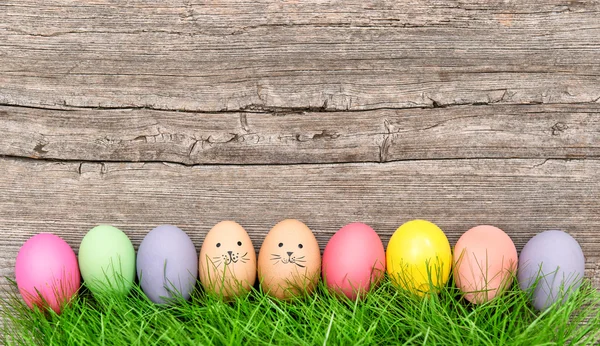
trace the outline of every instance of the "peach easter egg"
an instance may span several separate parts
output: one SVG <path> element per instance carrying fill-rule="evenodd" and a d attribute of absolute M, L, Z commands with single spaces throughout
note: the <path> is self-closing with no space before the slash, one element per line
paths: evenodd
<path fill-rule="evenodd" d="M 280 222 L 274 226 L 266 236 L 259 252 L 258 265 L 258 274 L 262 289 L 268 294 L 279 299 L 287 299 L 305 294 L 311 294 L 320 278 L 321 258 L 319 245 L 312 231 L 301 221 L 288 219 Z"/>
<path fill-rule="evenodd" d="M 454 266 L 454 277 L 456 285 L 463 293 L 466 300 L 476 304 L 486 302 L 492 299 L 509 287 L 516 272 L 518 259 L 516 247 L 510 237 L 503 231 L 497 227 L 486 225 L 480 225 L 472 228 L 463 234 L 455 245 L 453 258 Z"/>
<path fill-rule="evenodd" d="M 233 221 L 221 221 L 210 230 L 205 238 L 200 252 L 199 263 L 199 270 L 201 283 L 206 291 L 224 298 L 229 298 L 242 295 L 250 291 L 256 280 L 257 266 L 255 249 L 249 236 L 242 226 Z"/>

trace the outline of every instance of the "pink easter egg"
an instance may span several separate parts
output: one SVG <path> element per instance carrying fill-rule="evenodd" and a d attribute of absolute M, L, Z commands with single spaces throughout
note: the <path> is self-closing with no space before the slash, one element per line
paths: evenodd
<path fill-rule="evenodd" d="M 48 233 L 41 233 L 28 239 L 18 253 L 15 265 L 15 272 L 17 285 L 20 292 L 27 305 L 31 308 L 37 306 L 43 309 L 48 306 L 57 313 L 61 312 L 62 307 L 76 294 L 80 286 L 80 274 L 75 253 L 65 241 L 56 235 Z"/>
<path fill-rule="evenodd" d="M 345 226 L 335 233 L 326 246 L 323 254 L 322 267 L 323 278 L 329 289 L 336 293 L 343 294 L 353 300 L 367 292 L 384 277 L 386 260 L 384 247 L 381 240 L 375 231 L 367 225 L 362 223 L 352 223 Z"/>

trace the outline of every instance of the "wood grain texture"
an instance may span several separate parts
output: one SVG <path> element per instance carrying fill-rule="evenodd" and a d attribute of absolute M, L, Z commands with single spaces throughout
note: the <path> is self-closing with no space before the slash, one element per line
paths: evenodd
<path fill-rule="evenodd" d="M 5 0 L 0 3 L 0 104 L 42 107 L 81 107 L 104 108 L 141 107 L 170 110 L 231 111 L 254 109 L 298 109 L 359 110 L 483 103 L 565 103 L 596 102 L 600 99 L 599 2 L 544 0 L 535 2 L 488 0 L 467 2 L 451 0 L 369 1 L 356 0 L 330 1 L 215 0 L 199 2 L 184 0 L 165 2 L 94 0 L 81 3 L 67 0 Z"/>
<path fill-rule="evenodd" d="M 412 218 L 426 218 L 442 226 L 453 244 L 462 233 L 476 224 L 494 224 L 511 234 L 519 250 L 536 232 L 556 228 L 568 230 L 581 244 L 586 256 L 586 275 L 600 288 L 600 38 L 599 1 L 414 0 L 336 1 L 314 0 L 176 0 L 165 2 L 98 0 L 1 0 L 0 5 L 0 234 L 0 287 L 6 287 L 5 276 L 13 277 L 14 260 L 19 247 L 31 236 L 42 231 L 58 233 L 76 250 L 87 230 L 100 223 L 112 224 L 125 230 L 137 246 L 148 230 L 164 222 L 178 225 L 190 234 L 198 249 L 206 232 L 219 221 L 232 218 L 248 229 L 257 249 L 270 228 L 283 218 L 298 218 L 315 231 L 322 249 L 335 231 L 348 222 L 363 221 L 374 227 L 386 242 L 400 224 Z"/>
<path fill-rule="evenodd" d="M 493 224 L 505 230 L 513 239 L 520 250 L 526 241 L 540 231 L 557 228 L 567 230 L 580 242 L 587 259 L 587 275 L 600 288 L 600 213 L 600 160 L 438 160 L 411 161 L 380 164 L 375 163 L 265 166 L 188 166 L 162 163 L 73 163 L 4 158 L 0 160 L 0 221 L 0 232 L 6 236 L 0 238 L 0 275 L 12 277 L 15 254 L 26 239 L 39 232 L 53 232 L 65 238 L 75 250 L 87 230 L 100 223 L 112 224 L 124 230 L 137 246 L 148 231 L 159 224 L 172 223 L 187 231 L 199 250 L 205 233 L 220 220 L 233 219 L 245 226 L 258 250 L 265 235 L 274 224 L 285 218 L 298 218 L 314 230 L 322 249 L 334 232 L 346 223 L 360 221 L 370 224 L 380 235 L 386 245 L 393 231 L 402 223 L 414 218 L 424 218 L 437 223 L 447 234 L 452 245 L 470 227 L 480 224 Z"/>
<path fill-rule="evenodd" d="M 143 109 L 117 110 L 46 110 L 21 107 L 0 107 L 0 128 L 6 129 L 0 137 L 0 155 L 73 161 L 164 161 L 187 164 L 280 164 L 303 163 L 378 162 L 420 159 L 507 158 L 597 158 L 600 154 L 600 104 L 580 104 L 576 105 L 510 105 L 462 106 L 448 108 L 360 111 L 349 112 L 219 113 L 168 112 Z"/>

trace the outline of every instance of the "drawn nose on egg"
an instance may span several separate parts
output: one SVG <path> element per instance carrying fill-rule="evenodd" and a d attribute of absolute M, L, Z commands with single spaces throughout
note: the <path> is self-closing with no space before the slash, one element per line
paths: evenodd
<path fill-rule="evenodd" d="M 287 255 L 291 257 L 291 255 L 294 253 L 292 252 L 287 252 Z"/>

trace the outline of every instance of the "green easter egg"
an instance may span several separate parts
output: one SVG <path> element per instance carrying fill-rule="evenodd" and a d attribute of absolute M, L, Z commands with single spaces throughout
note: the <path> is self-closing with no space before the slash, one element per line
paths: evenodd
<path fill-rule="evenodd" d="M 90 230 L 82 240 L 79 248 L 78 257 L 79 266 L 85 285 L 91 290 L 93 294 L 105 293 L 111 291 L 126 294 L 131 288 L 135 279 L 135 250 L 130 240 L 125 233 L 115 227 L 107 225 L 100 225 Z"/>

